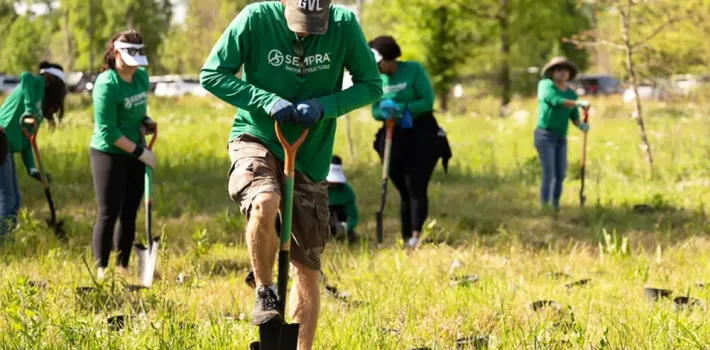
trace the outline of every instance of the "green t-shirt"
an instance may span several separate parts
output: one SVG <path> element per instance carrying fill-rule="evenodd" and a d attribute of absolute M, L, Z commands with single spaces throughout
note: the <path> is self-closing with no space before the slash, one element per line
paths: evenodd
<path fill-rule="evenodd" d="M 115 70 L 110 69 L 101 73 L 97 78 L 92 92 L 94 108 L 94 115 L 95 125 L 90 147 L 99 151 L 112 154 L 129 154 L 113 144 L 122 136 L 137 144 L 142 144 L 140 130 L 143 118 L 147 115 L 147 99 L 150 88 L 148 73 L 144 70 L 139 68 L 134 74 L 132 83 L 128 83 L 121 78 Z"/>
<path fill-rule="evenodd" d="M 353 231 L 358 223 L 358 212 L 355 194 L 351 187 L 347 184 L 342 184 L 342 185 L 334 188 L 329 186 L 328 190 L 329 206 L 343 206 L 347 219 L 346 223 L 349 231 Z"/>
<path fill-rule="evenodd" d="M 569 120 L 575 121 L 575 123 L 579 121 L 579 110 L 575 107 L 567 107 L 563 104 L 565 100 L 577 100 L 577 96 L 575 92 L 569 88 L 565 91 L 560 91 L 551 79 L 547 78 L 541 80 L 538 85 L 538 117 L 537 128 L 548 130 L 562 137 L 566 137 L 568 132 Z"/>
<path fill-rule="evenodd" d="M 391 76 L 382 74 L 383 88 L 383 94 L 382 99 L 390 98 L 399 104 L 400 109 L 400 113 L 407 109 L 411 112 L 412 118 L 416 119 L 420 114 L 433 111 L 434 99 L 434 91 L 430 80 L 425 70 L 419 63 L 411 61 L 399 61 L 396 72 Z M 373 117 L 377 120 L 382 120 L 382 116 L 378 107 L 378 102 L 372 105 L 372 111 Z"/>
<path fill-rule="evenodd" d="M 295 43 L 297 36 L 288 28 L 284 13 L 284 7 L 279 1 L 252 3 L 239 13 L 213 48 L 200 74 L 200 81 L 203 87 L 219 98 L 239 108 L 228 139 L 232 140 L 245 133 L 260 139 L 277 158 L 283 159 L 284 152 L 275 134 L 274 120 L 270 116 L 270 110 L 279 97 L 294 104 L 317 97 L 324 109 L 324 116 L 318 123 L 311 127 L 307 138 L 298 151 L 296 162 L 296 170 L 305 174 L 314 181 L 323 181 L 328 175 L 337 124 L 335 118 L 376 101 L 382 94 L 380 79 L 376 63 L 355 16 L 351 11 L 339 6 L 331 6 L 328 30 L 324 35 L 308 35 L 302 39 L 304 63 L 307 69 L 304 77 L 299 77 L 299 57 L 295 55 Z M 288 140 L 294 141 L 304 129 L 297 126 L 286 125 L 281 129 Z M 354 85 L 342 92 L 344 68 L 352 74 Z M 241 79 L 235 76 L 243 67 Z"/>
<path fill-rule="evenodd" d="M 36 168 L 35 161 L 29 141 L 22 131 L 22 121 L 25 116 L 34 116 L 38 128 L 43 119 L 42 111 L 45 85 L 45 78 L 41 76 L 34 76 L 27 72 L 20 74 L 20 83 L 7 98 L 0 108 L 0 126 L 4 127 L 8 142 L 9 149 L 11 153 L 21 153 L 23 161 L 29 174 L 30 169 Z M 32 132 L 32 126 L 27 126 L 28 130 Z"/>

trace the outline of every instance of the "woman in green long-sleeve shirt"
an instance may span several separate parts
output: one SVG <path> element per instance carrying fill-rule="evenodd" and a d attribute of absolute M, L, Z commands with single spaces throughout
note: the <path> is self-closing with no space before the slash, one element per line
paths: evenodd
<path fill-rule="evenodd" d="M 26 72 L 21 74 L 20 83 L 4 102 L 0 108 L 0 131 L 6 134 L 8 146 L 8 152 L 5 162 L 0 165 L 0 237 L 14 227 L 18 210 L 20 206 L 20 198 L 15 163 L 12 155 L 20 152 L 28 174 L 40 182 L 40 171 L 36 165 L 30 144 L 21 129 L 25 127 L 32 131 L 32 126 L 24 125 L 23 121 L 27 118 L 33 118 L 37 128 L 45 118 L 50 124 L 50 129 L 54 124 L 56 119 L 61 121 L 64 111 L 64 100 L 67 93 L 63 68 L 59 65 L 46 62 L 39 64 L 40 74 L 36 76 Z"/>
<path fill-rule="evenodd" d="M 589 131 L 589 125 L 580 121 L 578 107 L 587 108 L 590 102 L 578 100 L 575 92 L 567 86 L 567 82 L 573 79 L 577 73 L 577 67 L 570 61 L 563 57 L 555 57 L 542 70 L 543 79 L 538 83 L 538 121 L 534 136 L 535 146 L 537 150 L 542 169 L 542 178 L 540 198 L 543 207 L 551 205 L 555 210 L 559 210 L 559 205 L 567 164 L 567 133 L 570 120 L 583 132 Z"/>
<path fill-rule="evenodd" d="M 428 184 L 439 158 L 443 158 L 443 163 L 445 171 L 452 155 L 445 132 L 439 126 L 433 114 L 434 92 L 429 78 L 423 67 L 418 62 L 397 60 L 401 55 L 400 47 L 392 37 L 382 35 L 369 43 L 380 71 L 383 82 L 383 98 L 371 107 L 374 119 L 381 121 L 396 117 L 397 122 L 393 135 L 389 173 L 390 178 L 400 194 L 401 203 L 400 216 L 403 241 L 412 249 L 418 245 L 418 238 L 428 214 L 428 199 L 427 194 Z M 374 146 L 381 158 L 384 159 L 385 127 L 383 126 L 378 132 Z"/>
<path fill-rule="evenodd" d="M 155 128 L 155 124 L 146 116 L 148 92 L 150 88 L 148 73 L 138 67 L 148 65 L 142 38 L 139 33 L 129 30 L 116 35 L 108 42 L 104 57 L 104 70 L 97 78 L 92 92 L 95 124 L 89 152 L 96 199 L 98 206 L 92 241 L 93 253 L 97 266 L 97 278 L 104 279 L 112 247 L 119 251 L 116 259 L 117 271 L 126 275 L 136 227 L 135 223 L 138 209 L 143 196 L 145 166 L 155 167 L 156 157 L 145 145 L 140 133 Z"/>

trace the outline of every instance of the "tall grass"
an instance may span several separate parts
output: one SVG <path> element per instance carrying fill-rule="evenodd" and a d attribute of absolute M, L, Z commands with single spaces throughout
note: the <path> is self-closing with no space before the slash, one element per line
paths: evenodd
<path fill-rule="evenodd" d="M 537 207 L 540 174 L 532 139 L 536 107 L 533 100 L 516 100 L 507 119 L 498 119 L 493 100 L 482 99 L 459 109 L 455 115 L 438 114 L 438 120 L 448 134 L 455 155 L 447 175 L 439 166 L 430 187 L 431 214 L 425 231 L 432 243 L 413 253 L 398 249 L 398 195 L 391 188 L 386 211 L 386 248 L 375 249 L 373 244 L 350 247 L 330 243 L 324 258 L 324 272 L 329 281 L 362 305 L 350 305 L 325 297 L 317 342 L 317 349 L 405 349 L 426 346 L 437 349 L 453 349 L 457 338 L 486 335 L 491 348 L 708 348 L 710 331 L 704 310 L 675 312 L 670 299 L 651 304 L 643 298 L 643 286 L 661 287 L 708 302 L 708 291 L 695 286 L 695 282 L 707 282 L 709 258 L 705 209 L 710 200 L 708 181 L 710 143 L 705 114 L 709 104 L 654 103 L 647 107 L 649 134 L 656 162 L 653 170 L 645 163 L 635 122 L 628 117 L 629 108 L 612 99 L 593 101 L 587 165 L 587 206 L 583 211 L 578 204 L 581 134 L 570 129 L 568 176 L 560 215 L 555 217 Z M 58 243 L 40 220 L 48 214 L 41 187 L 19 167 L 23 206 L 20 228 L 0 248 L 0 349 L 243 349 L 258 336 L 248 321 L 254 295 L 242 280 L 249 265 L 243 242 L 244 220 L 226 193 L 228 160 L 226 143 L 234 110 L 213 99 L 151 99 L 149 113 L 160 125 L 154 186 L 154 229 L 165 238 L 160 265 L 162 280 L 149 291 L 126 292 L 118 275 L 84 295 L 76 295 L 75 286 L 94 284 L 83 260 L 91 261 L 90 244 L 95 207 L 87 150 L 93 125 L 89 101 L 73 98 L 64 126 L 53 133 L 41 131 L 40 146 L 44 162 L 53 179 L 52 190 L 61 217 L 68 220 L 69 243 Z M 348 154 L 342 118 L 334 151 L 345 159 L 345 171 L 357 194 L 362 220 L 358 233 L 374 238 L 374 215 L 379 199 L 379 163 L 371 144 L 378 126 L 364 111 L 349 115 L 355 155 Z M 456 260 L 453 275 L 477 274 L 480 281 L 468 287 L 451 287 L 448 273 Z M 135 315 L 121 332 L 109 328 L 105 318 L 118 314 Z M 532 312 L 528 305 L 539 299 L 555 300 L 561 307 Z M 590 277 L 590 284 L 566 289 L 565 283 Z M 554 279 L 549 276 L 555 272 L 569 275 Z"/>

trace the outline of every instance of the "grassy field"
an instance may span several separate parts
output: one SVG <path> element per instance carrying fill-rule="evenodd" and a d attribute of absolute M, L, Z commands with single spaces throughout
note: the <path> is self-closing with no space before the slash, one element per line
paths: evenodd
<path fill-rule="evenodd" d="M 587 167 L 587 207 L 582 211 L 578 204 L 581 133 L 572 129 L 569 140 L 570 164 L 561 214 L 555 218 L 537 207 L 537 190 L 540 172 L 532 142 L 536 106 L 533 101 L 517 101 L 506 119 L 494 118 L 496 100 L 474 100 L 454 114 L 437 117 L 449 136 L 455 154 L 448 175 L 439 167 L 430 188 L 431 216 L 425 232 L 432 242 L 413 252 L 403 251 L 398 240 L 398 194 L 391 188 L 387 209 L 386 246 L 377 250 L 373 243 L 352 247 L 330 243 L 323 261 L 327 283 L 349 293 L 348 301 L 325 296 L 316 349 L 457 349 L 457 338 L 486 337 L 489 348 L 671 349 L 710 348 L 710 324 L 703 307 L 676 311 L 672 298 L 686 295 L 710 303 L 710 290 L 695 285 L 710 281 L 710 226 L 704 210 L 710 203 L 710 141 L 707 120 L 710 104 L 680 102 L 651 104 L 647 109 L 649 134 L 656 163 L 652 171 L 644 161 L 635 122 L 628 117 L 630 109 L 614 99 L 594 101 Z M 149 291 L 127 292 L 122 285 L 138 281 L 114 276 L 87 294 L 76 295 L 75 287 L 94 285 L 84 260 L 91 261 L 90 245 L 95 206 L 87 151 L 93 123 L 90 107 L 75 97 L 63 127 L 52 134 L 43 129 L 40 142 L 43 160 L 54 181 L 52 189 L 60 216 L 68 221 L 69 243 L 58 243 L 42 223 L 48 212 L 41 187 L 19 167 L 23 206 L 20 228 L 0 248 L 0 349 L 243 349 L 258 336 L 248 320 L 254 293 L 243 281 L 249 266 L 243 241 L 244 221 L 226 194 L 228 162 L 226 143 L 234 109 L 212 99 L 151 100 L 150 113 L 162 126 L 155 152 L 159 158 L 154 180 L 154 227 L 165 239 L 159 268 L 164 278 Z M 344 157 L 346 172 L 357 194 L 362 218 L 360 234 L 374 238 L 374 214 L 379 198 L 379 164 L 371 145 L 378 125 L 364 112 L 350 115 L 354 154 L 350 154 L 345 139 L 345 118 L 339 126 L 336 153 Z M 671 298 L 652 303 L 643 298 L 646 285 L 674 290 Z M 120 332 L 112 329 L 105 319 L 117 315 L 135 315 Z M 452 277 L 476 274 L 478 281 L 469 285 L 451 286 Z M 557 304 L 535 311 L 529 306 L 537 300 L 553 300 Z M 566 287 L 567 283 L 590 278 L 586 285 Z"/>

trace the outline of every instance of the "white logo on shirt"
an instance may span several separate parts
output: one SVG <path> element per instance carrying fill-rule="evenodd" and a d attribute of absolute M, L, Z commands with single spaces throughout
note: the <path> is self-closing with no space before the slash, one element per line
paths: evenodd
<path fill-rule="evenodd" d="M 146 103 L 147 95 L 146 91 L 142 93 L 133 96 L 127 97 L 124 100 L 124 108 L 129 109 L 130 109 L 135 106 L 141 105 Z"/>
<path fill-rule="evenodd" d="M 396 93 L 407 89 L 408 85 L 407 82 L 403 82 L 398 84 L 386 86 L 383 87 L 383 93 L 387 94 L 388 93 Z"/>
<path fill-rule="evenodd" d="M 313 11 L 322 11 L 323 9 L 320 4 L 320 0 L 300 0 L 299 5 L 300 8 L 304 10 Z"/>
<path fill-rule="evenodd" d="M 301 57 L 289 55 L 284 55 L 281 51 L 274 49 L 269 52 L 268 59 L 269 64 L 275 67 L 278 67 L 286 63 L 286 71 L 299 73 L 300 71 L 299 63 L 301 62 Z M 304 57 L 303 58 L 306 68 L 306 73 L 310 73 L 330 69 L 331 60 L 329 52 L 324 54 L 316 54 Z"/>
<path fill-rule="evenodd" d="M 269 63 L 273 66 L 277 67 L 282 65 L 284 60 L 283 54 L 278 50 L 272 50 L 269 52 L 268 59 Z"/>

